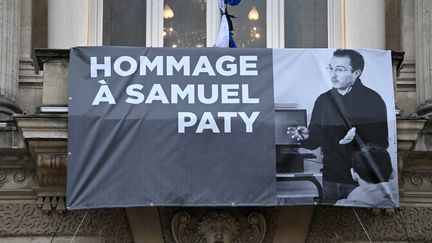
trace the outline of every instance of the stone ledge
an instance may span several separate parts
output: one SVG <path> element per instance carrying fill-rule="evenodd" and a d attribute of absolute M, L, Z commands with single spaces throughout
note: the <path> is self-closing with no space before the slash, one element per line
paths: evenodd
<path fill-rule="evenodd" d="M 59 59 L 69 59 L 69 54 L 70 50 L 68 49 L 59 49 L 39 48 L 35 48 L 35 54 L 37 61 L 38 66 L 40 70 L 44 70 L 44 66 L 43 64 L 52 60 L 57 60 L 57 63 Z"/>
<path fill-rule="evenodd" d="M 17 125 L 18 129 L 26 140 L 31 139 L 67 139 L 68 136 L 67 131 L 67 114 L 42 114 L 40 115 L 14 115 L 13 117 Z"/>
<path fill-rule="evenodd" d="M 423 119 L 408 119 L 400 118 L 402 119 L 397 119 L 397 134 L 398 150 L 400 151 L 404 151 L 412 149 L 413 146 L 419 137 L 422 130 L 427 120 Z"/>

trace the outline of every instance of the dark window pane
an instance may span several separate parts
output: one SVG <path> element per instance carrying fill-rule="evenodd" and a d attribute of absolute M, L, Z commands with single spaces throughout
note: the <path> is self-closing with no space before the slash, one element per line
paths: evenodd
<path fill-rule="evenodd" d="M 228 6 L 229 15 L 230 14 L 234 15 L 236 18 L 233 19 L 234 33 L 234 39 L 238 47 L 257 48 L 266 48 L 266 1 L 260 0 L 243 0 L 239 5 L 235 6 Z"/>
<path fill-rule="evenodd" d="M 104 0 L 103 3 L 103 45 L 143 46 L 146 46 L 146 1 L 140 0 Z"/>
<path fill-rule="evenodd" d="M 325 48 L 328 47 L 327 17 L 327 16 L 327 0 L 289 0 L 285 2 L 285 48 L 306 48 L 321 47 Z"/>
<path fill-rule="evenodd" d="M 164 33 L 163 31 L 164 38 L 164 47 L 206 47 L 206 0 L 164 0 Z"/>

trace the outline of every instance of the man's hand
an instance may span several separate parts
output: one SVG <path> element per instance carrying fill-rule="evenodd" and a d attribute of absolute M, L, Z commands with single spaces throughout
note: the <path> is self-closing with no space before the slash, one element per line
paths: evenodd
<path fill-rule="evenodd" d="M 339 145 L 340 143 L 341 145 L 350 143 L 354 139 L 356 132 L 356 128 L 354 127 L 352 128 L 348 131 L 346 135 L 343 139 L 339 141 Z"/>
<path fill-rule="evenodd" d="M 287 129 L 287 133 L 289 136 L 290 134 L 292 138 L 298 141 L 303 140 L 304 140 L 308 139 L 309 135 L 309 129 L 303 126 L 299 126 L 295 127 L 288 127 Z"/>

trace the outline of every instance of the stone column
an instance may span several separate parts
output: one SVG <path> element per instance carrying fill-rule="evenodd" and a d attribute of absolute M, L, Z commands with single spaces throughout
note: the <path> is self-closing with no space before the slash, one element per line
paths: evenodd
<path fill-rule="evenodd" d="M 421 110 L 428 107 L 428 109 L 421 111 L 419 115 L 428 114 L 432 114 L 432 62 L 431 58 L 432 54 L 432 1 L 428 0 L 415 0 L 416 20 L 415 26 L 416 36 L 416 80 L 417 84 L 416 88 L 417 96 L 417 104 Z"/>
<path fill-rule="evenodd" d="M 18 88 L 19 58 L 20 30 L 20 1 L 12 0 L 1 0 L 0 3 L 0 78 L 0 118 L 8 118 L 12 113 L 20 111 L 15 104 Z"/>
<path fill-rule="evenodd" d="M 399 22 L 395 19 L 392 21 L 396 22 L 391 26 L 394 28 L 398 28 L 398 36 L 393 36 L 394 39 L 399 39 L 400 41 L 399 46 L 392 46 L 393 50 L 400 50 L 404 52 L 404 59 L 398 71 L 396 101 L 398 107 L 403 111 L 403 115 L 408 115 L 414 113 L 417 107 L 416 94 L 416 85 L 415 62 L 416 45 L 415 34 L 415 1 L 411 0 L 401 0 L 399 1 L 391 1 L 392 4 L 399 5 L 400 12 L 399 15 Z M 397 12 L 397 9 L 393 10 Z"/>
<path fill-rule="evenodd" d="M 414 17 L 415 9 L 415 1 L 409 0 L 402 0 L 401 5 L 401 48 L 405 53 L 405 57 L 404 62 L 408 62 L 410 63 L 414 62 L 415 58 L 415 15 Z"/>
<path fill-rule="evenodd" d="M 20 62 L 27 62 L 32 61 L 31 57 L 32 53 L 32 0 L 20 0 L 21 3 L 20 20 Z"/>
<path fill-rule="evenodd" d="M 368 48 L 385 49 L 385 0 L 345 0 L 345 48 Z"/>
<path fill-rule="evenodd" d="M 75 46 L 82 46 L 87 45 L 88 41 L 89 13 L 89 0 L 49 0 L 48 5 L 48 48 L 59 49 L 68 49 Z"/>

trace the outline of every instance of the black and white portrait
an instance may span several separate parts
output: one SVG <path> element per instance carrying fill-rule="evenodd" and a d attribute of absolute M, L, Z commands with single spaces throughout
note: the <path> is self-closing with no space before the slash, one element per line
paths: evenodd
<path fill-rule="evenodd" d="M 296 50 L 282 50 L 274 53 L 275 106 L 276 116 L 276 139 L 278 195 L 278 202 L 285 204 L 303 204 L 312 199 L 314 203 L 348 206 L 362 206 L 393 207 L 397 206 L 396 150 L 395 137 L 395 115 L 390 52 L 362 49 L 358 50 L 342 49 L 317 49 L 308 51 Z M 281 112 L 290 113 L 304 111 L 306 117 L 303 122 L 291 115 L 282 118 L 277 114 Z M 277 138 L 285 136 L 289 144 Z M 284 126 L 286 130 L 284 135 L 281 131 Z"/>

